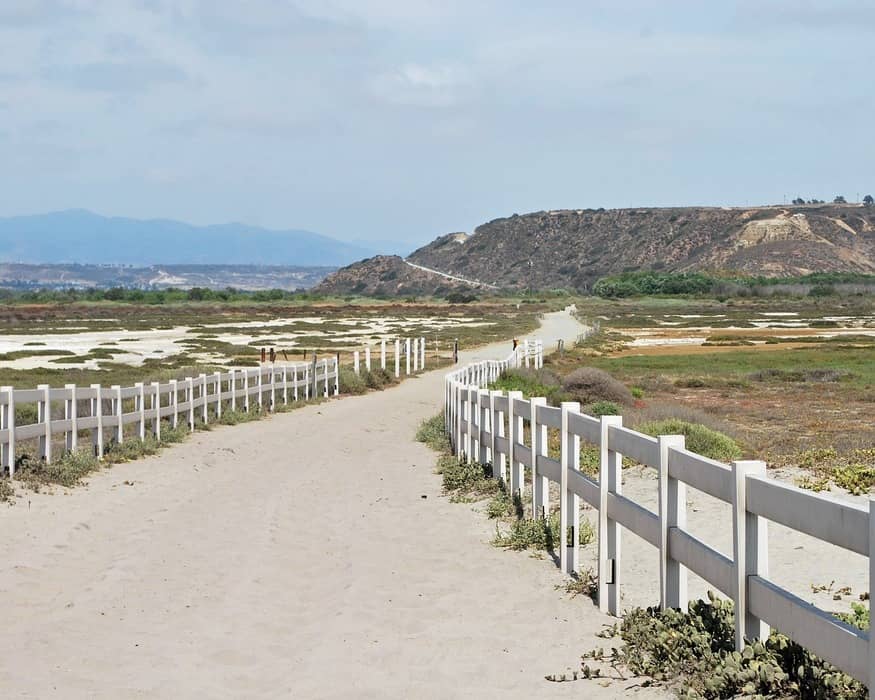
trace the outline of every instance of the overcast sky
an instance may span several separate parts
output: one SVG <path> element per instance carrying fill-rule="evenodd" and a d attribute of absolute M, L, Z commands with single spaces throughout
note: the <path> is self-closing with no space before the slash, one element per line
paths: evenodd
<path fill-rule="evenodd" d="M 304 228 L 345 239 L 395 240 L 413 245 L 502 216 L 541 209 L 643 205 L 771 203 L 798 196 L 828 198 L 875 192 L 875 4 L 871 0 L 714 2 L 541 0 L 0 0 L 0 216 L 81 207 L 112 215 L 175 218 L 196 223 L 239 221 L 277 228 Z"/>

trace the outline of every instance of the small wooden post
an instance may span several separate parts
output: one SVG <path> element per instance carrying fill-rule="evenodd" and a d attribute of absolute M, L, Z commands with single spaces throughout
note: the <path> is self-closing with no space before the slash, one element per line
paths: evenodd
<path fill-rule="evenodd" d="M 419 368 L 419 340 L 415 337 L 412 342 L 413 362 L 413 371 L 417 372 Z"/>
<path fill-rule="evenodd" d="M 684 449 L 685 439 L 683 435 L 658 435 L 659 455 L 659 509 L 660 531 L 660 568 L 661 606 L 663 610 L 671 608 L 686 610 L 687 602 L 687 568 L 670 557 L 668 538 L 671 528 L 685 529 L 686 524 L 686 485 L 670 476 L 668 466 L 670 449 Z"/>

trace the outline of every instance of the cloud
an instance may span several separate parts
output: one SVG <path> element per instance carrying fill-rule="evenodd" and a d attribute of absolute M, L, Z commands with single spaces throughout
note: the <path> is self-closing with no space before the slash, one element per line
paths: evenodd
<path fill-rule="evenodd" d="M 191 79 L 180 67 L 164 61 L 146 59 L 123 61 L 99 61 L 85 64 L 65 66 L 52 66 L 43 73 L 47 79 L 67 85 L 79 90 L 102 92 L 141 92 L 157 85 L 172 83 L 191 83 Z"/>
<path fill-rule="evenodd" d="M 461 93 L 469 83 L 469 78 L 464 70 L 456 66 L 443 65 L 435 66 L 428 66 L 412 63 L 390 71 L 384 72 L 371 79 L 369 87 L 374 96 L 391 104 L 433 107 L 446 107 L 454 105 L 460 98 Z"/>

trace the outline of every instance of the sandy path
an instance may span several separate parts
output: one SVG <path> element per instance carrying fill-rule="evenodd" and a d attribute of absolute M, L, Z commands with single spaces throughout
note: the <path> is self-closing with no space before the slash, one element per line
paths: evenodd
<path fill-rule="evenodd" d="M 263 421 L 199 434 L 159 456 L 116 467 L 93 477 L 88 487 L 63 495 L 32 494 L 0 512 L 0 684 L 4 697 L 209 697 L 400 698 L 617 696 L 619 686 L 546 683 L 542 675 L 578 667 L 579 653 L 601 642 L 593 636 L 605 621 L 587 600 L 571 600 L 553 587 L 563 579 L 550 563 L 489 547 L 493 527 L 473 508 L 442 499 L 432 452 L 411 440 L 418 423 L 441 408 L 443 372 L 432 372 L 387 391 L 306 408 Z M 567 315 L 550 315 L 540 333 L 547 346 L 580 330 Z M 509 350 L 505 347 L 477 351 L 478 356 L 499 357 Z"/>

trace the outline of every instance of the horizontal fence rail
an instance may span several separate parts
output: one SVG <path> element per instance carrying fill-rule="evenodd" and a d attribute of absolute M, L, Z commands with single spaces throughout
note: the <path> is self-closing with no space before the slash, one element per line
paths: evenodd
<path fill-rule="evenodd" d="M 454 454 L 466 461 L 492 465 L 493 477 L 501 480 L 513 496 L 532 495 L 532 517 L 542 517 L 549 512 L 549 481 L 559 485 L 560 534 L 560 568 L 571 575 L 579 569 L 578 537 L 581 500 L 598 511 L 598 605 L 603 612 L 619 615 L 622 576 L 621 535 L 624 528 L 658 550 L 661 607 L 687 609 L 687 574 L 690 570 L 734 600 L 736 615 L 735 645 L 740 651 L 749 640 L 768 638 L 771 626 L 868 686 L 875 677 L 875 646 L 867 633 L 810 604 L 768 579 L 768 520 L 869 558 L 870 591 L 875 589 L 875 509 L 870 498 L 868 508 L 767 478 L 765 462 L 748 460 L 724 464 L 686 449 L 683 436 L 649 436 L 624 427 L 620 416 L 592 417 L 582 413 L 577 402 L 550 408 L 543 397 L 523 398 L 522 392 L 489 391 L 488 386 L 510 368 L 543 366 L 542 344 L 526 342 L 504 360 L 475 362 L 445 375 L 445 426 Z M 732 506 L 732 557 L 724 555 L 686 530 L 686 490 L 688 485 Z M 658 506 L 655 512 L 622 494 L 621 468 L 624 455 L 657 471 Z M 593 479 L 579 471 L 581 441 L 599 448 L 599 478 Z M 548 456 L 548 430 L 560 431 L 560 457 Z"/>
<path fill-rule="evenodd" d="M 277 405 L 340 394 L 340 374 L 337 356 L 305 363 L 266 363 L 254 368 L 242 368 L 159 383 L 138 383 L 131 387 L 93 385 L 82 387 L 70 384 L 60 389 L 44 385 L 32 390 L 0 386 L 0 475 L 6 470 L 11 478 L 15 475 L 17 444 L 28 439 L 37 441 L 37 456 L 49 463 L 53 460 L 54 440 L 63 445 L 61 451 L 79 450 L 82 433 L 86 433 L 95 456 L 102 457 L 110 442 L 123 443 L 126 439 L 124 426 L 134 425 L 134 439 L 144 440 L 148 433 L 160 440 L 162 420 L 175 428 L 182 422 L 194 431 L 197 421 L 207 422 L 221 418 L 223 411 L 249 410 L 254 406 L 272 412 Z M 16 408 L 36 406 L 36 422 L 21 424 L 16 419 Z"/>

